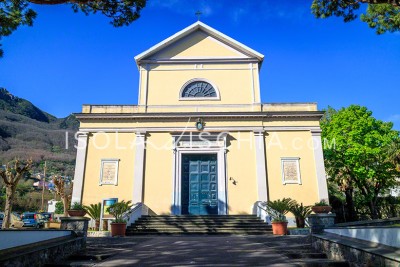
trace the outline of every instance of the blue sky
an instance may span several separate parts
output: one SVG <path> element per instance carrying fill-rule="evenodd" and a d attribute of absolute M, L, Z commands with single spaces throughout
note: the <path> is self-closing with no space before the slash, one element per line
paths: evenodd
<path fill-rule="evenodd" d="M 399 106 L 400 92 L 399 78 L 400 62 L 400 33 L 379 35 L 358 20 L 346 24 L 336 18 L 317 21 L 310 12 L 311 0 L 284 1 L 194 0 L 151 0 L 143 11 L 141 18 L 128 27 L 112 28 L 108 19 L 100 15 L 85 16 L 81 13 L 75 14 L 69 6 L 33 6 L 39 15 L 32 27 L 22 27 L 10 36 L 3 39 L 4 58 L 0 60 L 0 87 L 4 87 L 14 94 L 29 100 L 42 109 L 61 118 L 81 109 L 81 104 L 137 104 L 138 73 L 133 57 L 196 21 L 195 12 L 201 9 L 203 22 L 265 55 L 260 77 L 263 102 L 318 102 L 320 110 L 330 105 L 337 108 L 354 104 L 366 105 L 380 120 L 393 121 L 396 129 L 400 130 L 400 110 Z"/>

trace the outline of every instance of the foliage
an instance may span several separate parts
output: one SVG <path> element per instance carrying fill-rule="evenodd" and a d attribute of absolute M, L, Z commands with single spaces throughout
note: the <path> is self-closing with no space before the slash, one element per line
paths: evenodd
<path fill-rule="evenodd" d="M 122 200 L 121 202 L 117 202 L 111 205 L 107 208 L 107 212 L 108 212 L 114 216 L 114 222 L 118 223 L 122 223 L 126 222 L 123 218 L 123 214 L 131 209 L 132 206 L 131 201 L 124 202 L 126 201 Z"/>
<path fill-rule="evenodd" d="M 85 207 L 80 203 L 79 202 L 75 202 L 71 205 L 70 209 L 73 210 L 84 210 L 86 211 Z"/>
<path fill-rule="evenodd" d="M 393 187 L 396 182 L 395 178 L 400 175 L 395 166 L 386 152 L 389 146 L 399 141 L 399 132 L 392 129 L 393 124 L 381 121 L 374 118 L 371 111 L 364 107 L 353 105 L 343 109 L 336 111 L 329 107 L 328 114 L 321 122 L 322 137 L 327 140 L 329 144 L 324 147 L 324 155 L 326 170 L 329 177 L 328 182 L 336 186 L 345 196 L 347 220 L 353 221 L 357 219 L 356 209 L 361 210 L 363 206 L 369 208 L 369 214 L 371 218 L 378 218 L 377 204 L 379 195 L 389 188 Z"/>
<path fill-rule="evenodd" d="M 375 29 L 377 34 L 382 34 L 386 32 L 395 32 L 400 31 L 400 1 L 396 0 L 366 0 L 362 1 L 356 0 L 340 0 L 336 1 L 324 0 L 313 0 L 312 7 L 311 5 L 312 13 L 318 18 L 327 18 L 332 16 L 341 17 L 343 18 L 344 22 L 349 22 L 355 20 L 362 4 L 367 4 L 367 8 L 364 14 L 361 15 L 361 20 L 367 23 L 371 28 Z"/>
<path fill-rule="evenodd" d="M 285 222 L 287 221 L 285 215 L 291 210 L 292 206 L 296 204 L 296 201 L 291 199 L 292 198 L 283 198 L 282 200 L 280 199 L 272 201 L 268 201 L 263 203 L 263 206 L 265 206 L 267 213 L 272 217 L 272 221 L 275 222 Z"/>
<path fill-rule="evenodd" d="M 4 169 L 0 167 L 0 176 L 3 181 L 4 185 L 6 189 L 6 198 L 5 203 L 3 223 L 2 228 L 5 229 L 9 228 L 10 224 L 10 218 L 13 206 L 13 204 L 18 183 L 31 168 L 32 164 L 32 160 L 22 161 L 18 159 L 13 160 L 7 163 Z"/>
<path fill-rule="evenodd" d="M 325 200 L 321 200 L 321 201 L 315 203 L 314 206 L 329 206 L 329 204 L 327 204 Z"/>
<path fill-rule="evenodd" d="M 0 3 L 0 41 L 3 36 L 8 36 L 20 26 L 25 25 L 32 26 L 34 20 L 36 16 L 36 14 L 32 9 L 28 8 L 29 2 L 22 0 L 2 0 Z M 3 55 L 3 51 L 0 43 L 0 57 L 4 56 Z"/>
<path fill-rule="evenodd" d="M 90 14 L 101 13 L 105 16 L 111 19 L 111 23 L 114 27 L 118 27 L 131 24 L 134 21 L 139 18 L 141 10 L 146 6 L 146 0 L 2 0 L 0 3 L 0 41 L 3 36 L 8 36 L 20 26 L 25 25 L 32 26 L 37 14 L 32 8 L 32 4 L 46 5 L 71 4 L 72 8 L 74 12 L 82 11 L 86 15 Z M 3 52 L 0 45 L 0 58 L 3 54 Z"/>
<path fill-rule="evenodd" d="M 100 220 L 101 214 L 101 204 L 100 202 L 96 204 L 90 204 L 89 206 L 85 206 L 84 205 L 85 209 L 90 217 L 95 220 Z"/>
<path fill-rule="evenodd" d="M 55 205 L 55 214 L 63 214 L 64 212 L 64 207 L 62 201 L 58 201 Z"/>
<path fill-rule="evenodd" d="M 100 202 L 96 204 L 90 204 L 90 206 L 85 206 L 85 208 L 89 216 L 94 220 L 95 220 L 95 230 L 98 231 L 99 229 L 101 214 L 101 204 Z"/>
<path fill-rule="evenodd" d="M 296 203 L 291 206 L 290 211 L 296 217 L 298 217 L 304 219 L 309 215 L 311 214 L 312 210 L 311 211 L 311 206 L 303 206 L 303 203 L 300 204 Z"/>

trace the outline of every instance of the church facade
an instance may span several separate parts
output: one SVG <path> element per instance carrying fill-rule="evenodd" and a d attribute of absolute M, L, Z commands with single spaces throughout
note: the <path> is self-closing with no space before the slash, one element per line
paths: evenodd
<path fill-rule="evenodd" d="M 72 201 L 87 205 L 107 201 L 130 200 L 134 203 L 142 203 L 157 214 L 200 214 L 254 214 L 259 201 L 274 200 L 289 197 L 305 205 L 328 199 L 319 122 L 323 114 L 314 103 L 280 103 L 266 104 L 261 102 L 259 76 L 264 56 L 250 48 L 201 22 L 196 22 L 135 57 L 139 73 L 138 105 L 83 105 L 82 112 L 74 115 L 80 120 L 80 126 Z"/>

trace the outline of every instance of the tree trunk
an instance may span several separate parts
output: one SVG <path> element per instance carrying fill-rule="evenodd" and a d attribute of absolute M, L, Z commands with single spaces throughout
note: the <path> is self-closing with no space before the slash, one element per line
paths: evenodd
<path fill-rule="evenodd" d="M 354 205 L 353 194 L 353 189 L 346 189 L 345 191 L 346 201 L 347 221 L 355 221 L 357 220 L 357 216 Z"/>
<path fill-rule="evenodd" d="M 63 197 L 62 199 L 64 210 L 64 216 L 67 217 L 68 217 L 68 213 L 67 211 L 69 208 L 70 204 L 67 198 Z"/>
<path fill-rule="evenodd" d="M 6 200 L 4 214 L 2 229 L 6 229 L 10 228 L 11 220 L 12 205 L 13 205 L 14 196 L 16 188 L 16 185 L 6 185 Z"/>
<path fill-rule="evenodd" d="M 379 219 L 378 213 L 376 207 L 376 203 L 375 203 L 376 201 L 371 200 L 370 202 L 369 200 L 369 205 L 370 215 L 372 219 Z"/>

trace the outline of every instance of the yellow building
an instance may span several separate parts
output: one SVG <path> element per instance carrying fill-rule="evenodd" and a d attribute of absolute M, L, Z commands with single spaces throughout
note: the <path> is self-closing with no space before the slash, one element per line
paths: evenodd
<path fill-rule="evenodd" d="M 135 57 L 140 79 L 138 105 L 83 105 L 82 112 L 76 115 L 80 122 L 80 131 L 78 137 L 78 148 L 72 201 L 81 202 L 86 205 L 101 202 L 105 199 L 114 198 L 140 203 L 158 214 L 256 214 L 259 201 L 273 200 L 289 197 L 309 205 L 328 197 L 322 150 L 319 121 L 324 112 L 318 111 L 315 103 L 282 103 L 266 104 L 261 102 L 259 76 L 264 56 L 201 22 L 196 22 Z"/>

